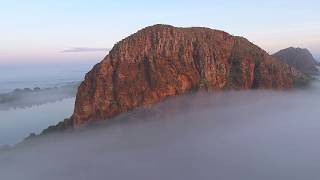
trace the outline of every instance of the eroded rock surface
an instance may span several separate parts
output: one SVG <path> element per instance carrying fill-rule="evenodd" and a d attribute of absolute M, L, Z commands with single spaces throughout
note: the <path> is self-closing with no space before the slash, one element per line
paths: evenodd
<path fill-rule="evenodd" d="M 281 89 L 292 88 L 295 84 L 305 78 L 303 74 L 288 65 L 281 62 L 268 55 L 265 51 L 241 37 L 235 37 L 225 32 L 206 28 L 180 28 L 164 25 L 155 25 L 141 30 L 116 44 L 107 56 L 88 73 L 79 88 L 76 101 L 74 114 L 71 118 L 75 127 L 94 121 L 111 118 L 119 114 L 141 106 L 150 106 L 163 100 L 168 97 L 173 96 L 200 89 L 211 91 L 234 89 Z"/>

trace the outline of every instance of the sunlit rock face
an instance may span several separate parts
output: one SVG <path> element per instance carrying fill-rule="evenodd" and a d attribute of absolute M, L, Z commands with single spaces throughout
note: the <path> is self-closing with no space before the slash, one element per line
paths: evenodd
<path fill-rule="evenodd" d="M 140 106 L 151 106 L 169 97 L 200 89 L 210 91 L 233 89 L 284 89 L 293 87 L 297 79 L 305 78 L 302 74 L 293 68 L 269 56 L 266 52 L 242 37 L 235 37 L 225 32 L 206 28 L 180 28 L 164 25 L 155 25 L 141 30 L 116 44 L 107 56 L 87 74 L 78 91 L 74 113 L 71 120 L 76 128 L 89 122 L 107 119 Z"/>

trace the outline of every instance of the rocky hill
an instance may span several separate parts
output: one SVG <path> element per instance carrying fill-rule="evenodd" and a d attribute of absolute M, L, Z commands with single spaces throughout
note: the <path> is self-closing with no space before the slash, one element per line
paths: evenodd
<path fill-rule="evenodd" d="M 233 89 L 285 89 L 304 84 L 307 77 L 295 69 L 275 59 L 264 51 L 244 38 L 233 36 L 225 32 L 206 28 L 178 28 L 166 25 L 155 25 L 141 30 L 116 44 L 107 56 L 88 73 L 79 88 L 76 100 L 75 109 L 71 119 L 73 126 L 78 127 L 91 122 L 107 119 L 140 106 L 150 106 L 162 101 L 168 97 L 174 96 L 197 90 L 215 91 Z"/>
<path fill-rule="evenodd" d="M 315 60 L 313 56 L 309 51 L 308 49 L 296 48 L 291 47 L 286 49 L 281 50 L 273 55 L 276 58 L 289 65 L 294 67 L 302 72 L 307 74 L 310 75 L 315 75 L 319 73 L 319 71 L 317 68 L 317 67 L 319 63 Z"/>

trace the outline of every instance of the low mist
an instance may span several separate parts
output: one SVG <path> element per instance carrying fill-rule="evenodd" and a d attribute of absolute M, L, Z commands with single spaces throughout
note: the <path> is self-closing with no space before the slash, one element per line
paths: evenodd
<path fill-rule="evenodd" d="M 36 105 L 40 105 L 55 102 L 60 101 L 67 98 L 74 98 L 76 95 L 77 89 L 80 84 L 80 82 L 71 82 L 73 83 L 68 83 L 64 85 L 59 86 L 50 88 L 42 88 L 42 89 L 38 87 L 32 89 L 28 88 L 20 89 L 16 89 L 8 93 L 4 93 L 0 94 L 0 111 L 8 110 L 18 108 L 24 108 L 31 107 Z"/>
<path fill-rule="evenodd" d="M 37 139 L 32 143 L 17 149 L 0 153 L 0 179 L 7 180 L 70 180 L 74 179 L 81 180 L 129 179 L 134 180 L 150 179 L 155 180 L 211 180 L 215 179 L 224 180 L 269 180 L 320 179 L 320 155 L 320 145 L 319 141 L 320 131 L 319 109 L 320 105 L 320 86 L 317 81 L 310 89 L 289 91 L 257 91 L 197 93 L 170 99 L 150 109 L 139 109 L 122 115 L 109 122 L 72 133 L 56 134 Z"/>

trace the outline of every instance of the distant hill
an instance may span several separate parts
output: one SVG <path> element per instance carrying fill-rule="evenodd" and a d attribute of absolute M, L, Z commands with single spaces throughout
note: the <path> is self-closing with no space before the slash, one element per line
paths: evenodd
<path fill-rule="evenodd" d="M 16 89 L 13 91 L 9 93 L 0 94 L 0 111 L 2 110 L 6 110 L 14 108 L 21 108 L 30 107 L 35 105 L 39 105 L 57 101 L 62 100 L 66 98 L 70 98 L 75 97 L 79 83 L 80 82 L 74 82 L 60 87 L 48 88 L 41 89 L 37 87 L 37 88 L 32 89 L 28 88 L 20 89 Z"/>
<path fill-rule="evenodd" d="M 315 60 L 315 59 L 308 49 L 290 47 L 290 48 L 285 49 L 281 50 L 273 55 L 276 58 L 289 65 L 290 65 L 295 68 L 306 74 L 310 75 L 314 75 L 319 73 L 319 71 L 317 68 L 317 67 L 319 64 L 319 62 Z"/>

